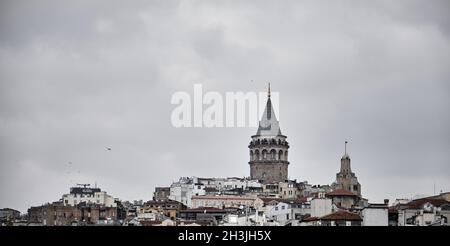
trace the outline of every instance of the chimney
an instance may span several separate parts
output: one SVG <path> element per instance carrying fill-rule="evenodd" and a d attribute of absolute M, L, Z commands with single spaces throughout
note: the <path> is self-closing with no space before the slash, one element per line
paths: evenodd
<path fill-rule="evenodd" d="M 389 199 L 384 199 L 384 203 L 385 205 L 389 205 Z"/>

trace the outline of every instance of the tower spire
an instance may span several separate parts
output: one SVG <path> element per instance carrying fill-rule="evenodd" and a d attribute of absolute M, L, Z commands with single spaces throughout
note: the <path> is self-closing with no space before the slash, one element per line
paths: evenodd
<path fill-rule="evenodd" d="M 347 155 L 347 145 L 348 141 L 345 141 L 345 155 Z"/>
<path fill-rule="evenodd" d="M 270 87 L 270 81 L 268 84 L 268 96 L 270 99 L 271 94 Z"/>

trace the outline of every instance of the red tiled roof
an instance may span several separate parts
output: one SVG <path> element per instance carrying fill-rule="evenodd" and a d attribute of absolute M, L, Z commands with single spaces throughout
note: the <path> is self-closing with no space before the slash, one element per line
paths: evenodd
<path fill-rule="evenodd" d="M 350 212 L 342 210 L 320 217 L 320 220 L 326 220 L 335 221 L 339 220 L 350 221 L 362 221 L 362 220 L 361 216 L 355 213 Z"/>
<path fill-rule="evenodd" d="M 433 198 L 424 198 L 420 199 L 414 200 L 406 204 L 407 208 L 410 209 L 417 209 L 421 208 L 424 204 L 429 203 L 433 205 L 438 207 L 444 204 L 448 204 L 450 203 L 443 199 Z"/>
<path fill-rule="evenodd" d="M 357 196 L 351 192 L 344 189 L 337 189 L 333 191 L 326 194 L 328 196 Z"/>
<path fill-rule="evenodd" d="M 303 221 L 307 222 L 312 221 L 316 221 L 320 218 L 316 217 L 309 217 L 303 220 Z"/>

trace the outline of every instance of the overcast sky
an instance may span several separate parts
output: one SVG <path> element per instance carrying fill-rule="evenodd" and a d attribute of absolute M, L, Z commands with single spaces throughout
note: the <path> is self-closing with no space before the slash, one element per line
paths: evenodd
<path fill-rule="evenodd" d="M 11 1 L 0 2 L 0 207 L 10 207 L 24 211 L 29 207 L 60 199 L 76 183 L 95 183 L 114 196 L 125 200 L 150 199 L 155 186 L 168 186 L 181 176 L 220 177 L 249 175 L 248 143 L 257 128 L 174 128 L 169 120 L 175 106 L 169 103 L 174 92 L 185 91 L 192 95 L 194 84 L 203 84 L 203 91 L 232 92 L 265 91 L 268 80 L 280 98 L 280 127 L 290 143 L 289 177 L 314 184 L 331 184 L 339 170 L 345 140 L 349 140 L 348 151 L 352 159 L 352 167 L 362 186 L 362 194 L 372 202 L 381 202 L 385 198 L 409 198 L 417 194 L 432 194 L 441 190 L 450 191 L 450 5 L 448 1 L 236 1 Z"/>

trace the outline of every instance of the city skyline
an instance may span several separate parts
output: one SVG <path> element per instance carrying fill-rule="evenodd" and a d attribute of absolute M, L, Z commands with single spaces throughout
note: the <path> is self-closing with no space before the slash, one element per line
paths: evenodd
<path fill-rule="evenodd" d="M 171 97 L 177 90 L 192 93 L 193 84 L 202 84 L 204 91 L 215 91 L 223 95 L 230 91 L 257 92 L 266 91 L 266 82 L 271 82 L 272 90 L 280 93 L 280 108 L 276 114 L 289 143 L 289 179 L 305 180 L 312 184 L 331 184 L 339 171 L 345 141 L 349 142 L 347 150 L 352 159 L 352 168 L 362 186 L 362 196 L 373 202 L 381 202 L 385 199 L 410 198 L 417 194 L 431 195 L 450 190 L 450 132 L 449 87 L 450 31 L 447 1 L 437 1 L 425 8 L 418 1 L 404 1 L 349 4 L 287 1 L 283 3 L 265 1 L 255 5 L 224 1 L 179 1 L 119 3 L 43 1 L 33 6 L 21 1 L 2 1 L 0 8 L 0 69 L 0 207 L 10 207 L 25 212 L 28 207 L 57 200 L 76 183 L 96 183 L 110 194 L 124 200 L 150 199 L 155 186 L 167 186 L 181 176 L 214 177 L 249 176 L 248 157 L 248 143 L 257 128 L 174 128 L 170 121 L 170 115 L 175 106 L 170 103 Z"/>

